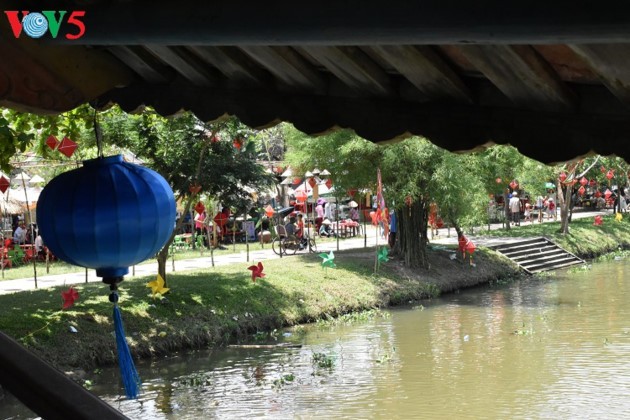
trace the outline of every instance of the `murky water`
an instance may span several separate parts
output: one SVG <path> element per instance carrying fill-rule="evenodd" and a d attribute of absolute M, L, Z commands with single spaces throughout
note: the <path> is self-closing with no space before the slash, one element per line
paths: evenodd
<path fill-rule="evenodd" d="M 95 392 L 133 419 L 282 418 L 384 418 L 621 419 L 630 417 L 630 260 L 595 265 L 591 271 L 560 275 L 540 281 L 529 279 L 502 287 L 480 288 L 446 296 L 420 306 L 388 311 L 389 317 L 380 317 L 350 325 L 325 328 L 310 326 L 303 335 L 295 333 L 279 341 L 303 344 L 301 348 L 232 349 L 216 352 L 197 352 L 139 365 L 145 391 L 138 401 L 120 401 L 117 370 L 109 369 L 90 377 Z M 7 398 L 0 405 L 0 417 L 28 418 L 15 411 L 14 404 Z"/>

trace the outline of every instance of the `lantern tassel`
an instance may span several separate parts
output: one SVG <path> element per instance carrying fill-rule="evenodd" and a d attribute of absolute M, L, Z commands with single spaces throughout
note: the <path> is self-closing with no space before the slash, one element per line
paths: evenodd
<path fill-rule="evenodd" d="M 120 371 L 126 395 L 128 399 L 136 399 L 138 395 L 141 382 L 139 375 L 136 369 L 127 343 L 120 310 L 117 304 L 115 304 L 113 312 L 116 340 L 116 344 Z"/>

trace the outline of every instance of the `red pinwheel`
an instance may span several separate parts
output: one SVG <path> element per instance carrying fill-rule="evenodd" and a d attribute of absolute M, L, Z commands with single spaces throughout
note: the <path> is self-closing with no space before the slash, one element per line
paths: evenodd
<path fill-rule="evenodd" d="M 598 215 L 594 217 L 594 223 L 592 223 L 596 226 L 600 226 L 604 223 L 603 222 L 602 216 Z"/>
<path fill-rule="evenodd" d="M 79 293 L 72 287 L 71 287 L 66 291 L 61 293 L 64 302 L 63 303 L 63 309 L 67 309 L 70 308 L 79 297 Z"/>
<path fill-rule="evenodd" d="M 267 216 L 267 217 L 271 218 L 275 212 L 275 211 L 271 205 L 267 205 L 265 208 L 265 213 Z"/>
<path fill-rule="evenodd" d="M 10 182 L 6 177 L 2 176 L 0 176 L 0 190 L 3 194 L 10 186 Z"/>
<path fill-rule="evenodd" d="M 263 269 L 264 269 L 262 262 L 260 262 L 256 265 L 252 265 L 247 268 L 252 271 L 252 281 L 256 283 L 256 278 L 261 278 L 265 277 L 265 273 L 263 273 Z"/>
<path fill-rule="evenodd" d="M 57 150 L 63 154 L 68 157 L 71 157 L 76 149 L 78 145 L 73 141 L 67 137 L 64 137 L 62 141 L 60 143 Z"/>
<path fill-rule="evenodd" d="M 53 135 L 51 135 L 47 138 L 46 143 L 46 144 L 50 149 L 55 150 L 59 144 L 59 142 L 57 138 Z"/>

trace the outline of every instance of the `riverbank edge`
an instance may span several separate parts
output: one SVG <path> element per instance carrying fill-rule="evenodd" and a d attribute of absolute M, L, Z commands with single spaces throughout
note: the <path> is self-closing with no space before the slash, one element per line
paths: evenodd
<path fill-rule="evenodd" d="M 165 356 L 182 350 L 205 348 L 218 348 L 234 342 L 250 340 L 253 335 L 349 313 L 410 303 L 457 290 L 515 278 L 523 274 L 516 265 L 493 251 L 482 248 L 475 252 L 473 265 L 468 260 L 452 259 L 453 247 L 429 250 L 432 267 L 428 270 L 409 270 L 396 260 L 384 264 L 378 275 L 374 275 L 371 268 L 374 264 L 374 249 L 348 250 L 337 254 L 338 261 L 342 260 L 345 268 L 335 269 L 333 277 L 324 280 L 317 288 L 327 287 L 324 298 L 305 282 L 299 283 L 294 294 L 284 296 L 281 310 L 273 305 L 254 313 L 248 300 L 236 304 L 220 316 L 213 316 L 214 312 L 201 317 L 198 311 L 190 317 L 167 317 L 164 311 L 154 315 L 163 318 L 161 328 L 152 324 L 149 332 L 146 322 L 140 322 L 148 313 L 124 313 L 131 350 L 135 358 L 147 358 Z M 116 354 L 111 338 L 111 323 L 99 320 L 100 327 L 87 331 L 98 317 L 79 312 L 64 314 L 58 323 L 47 325 L 49 340 L 31 340 L 34 336 L 25 330 L 16 335 L 34 351 L 55 366 L 65 371 L 78 372 L 116 363 Z M 619 229 L 615 238 L 607 238 L 599 243 L 590 241 L 587 254 L 571 244 L 584 244 L 585 238 L 574 237 L 559 241 L 568 250 L 579 256 L 590 258 L 614 251 L 621 247 L 630 247 L 630 229 Z M 304 256 L 277 262 L 265 262 L 276 273 L 292 271 L 291 265 L 307 264 L 308 277 L 320 260 L 315 256 Z M 172 276 L 171 283 L 186 282 L 195 276 L 204 276 L 206 281 L 213 277 L 212 273 L 181 272 Z M 134 289 L 145 287 L 147 279 L 127 280 L 130 297 L 142 295 Z M 67 325 L 73 325 L 84 333 L 82 339 L 67 334 Z M 353 276 L 364 279 L 365 293 L 357 291 L 358 284 Z M 255 287 L 248 295 L 255 300 L 257 296 Z M 88 295 L 90 287 L 97 288 L 101 285 L 86 285 Z M 309 278 L 296 276 L 296 282 Z M 340 281 L 342 277 L 350 278 L 348 282 Z M 216 294 L 215 299 L 221 301 L 223 297 Z M 589 228 L 585 236 L 592 236 Z"/>

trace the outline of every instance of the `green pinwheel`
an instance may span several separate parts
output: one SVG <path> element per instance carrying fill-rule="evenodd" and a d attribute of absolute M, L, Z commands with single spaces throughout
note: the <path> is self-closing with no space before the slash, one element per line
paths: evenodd
<path fill-rule="evenodd" d="M 389 260 L 388 253 L 389 252 L 387 247 L 381 247 L 378 252 L 377 257 L 379 264 L 383 262 L 387 262 Z"/>
<path fill-rule="evenodd" d="M 335 258 L 333 251 L 331 250 L 328 254 L 324 253 L 320 253 L 319 256 L 323 259 L 322 263 L 322 267 L 326 268 L 330 267 L 331 268 L 335 268 L 336 266 L 334 262 L 334 258 Z"/>

